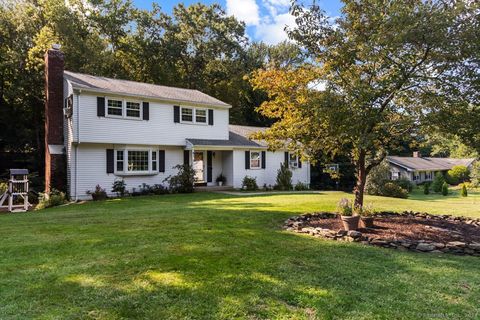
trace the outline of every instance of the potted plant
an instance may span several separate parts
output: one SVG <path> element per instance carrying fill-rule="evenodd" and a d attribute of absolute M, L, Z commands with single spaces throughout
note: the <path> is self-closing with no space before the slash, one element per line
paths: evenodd
<path fill-rule="evenodd" d="M 107 199 L 107 194 L 105 190 L 106 189 L 101 188 L 101 186 L 97 184 L 94 191 L 88 190 L 86 193 L 91 195 L 92 196 L 92 200 L 95 201 L 103 200 Z"/>
<path fill-rule="evenodd" d="M 220 174 L 216 179 L 216 183 L 217 181 L 218 186 L 223 186 L 224 183 L 225 185 L 226 181 L 226 177 L 222 174 L 224 173 L 220 173 Z"/>
<path fill-rule="evenodd" d="M 337 211 L 340 215 L 341 220 L 346 231 L 353 230 L 357 230 L 358 228 L 359 221 L 360 217 L 359 215 L 354 215 L 354 211 L 351 204 L 349 200 L 345 198 L 342 198 L 338 204 Z"/>
<path fill-rule="evenodd" d="M 360 211 L 360 217 L 362 224 L 364 228 L 373 228 L 374 226 L 374 216 L 375 212 L 371 204 L 368 205 L 363 207 Z"/>

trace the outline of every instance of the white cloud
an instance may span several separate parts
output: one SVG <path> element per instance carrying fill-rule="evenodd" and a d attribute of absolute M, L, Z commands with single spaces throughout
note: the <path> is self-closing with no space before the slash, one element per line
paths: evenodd
<path fill-rule="evenodd" d="M 283 41 L 289 39 L 284 29 L 287 26 L 292 27 L 295 23 L 295 18 L 287 12 L 273 16 L 268 17 L 264 17 L 262 22 L 257 27 L 255 31 L 255 38 L 263 41 L 269 44 L 276 44 Z"/>
<path fill-rule="evenodd" d="M 226 0 L 227 14 L 235 16 L 239 20 L 244 21 L 246 25 L 259 25 L 260 19 L 259 8 L 255 0 Z"/>

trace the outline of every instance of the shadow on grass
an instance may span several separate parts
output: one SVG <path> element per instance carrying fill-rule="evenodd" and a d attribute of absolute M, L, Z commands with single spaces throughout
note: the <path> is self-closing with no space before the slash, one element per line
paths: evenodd
<path fill-rule="evenodd" d="M 290 212 L 270 211 L 275 202 L 233 203 L 229 209 L 227 205 L 218 205 L 217 200 L 230 199 L 222 195 L 188 195 L 129 199 L 123 202 L 82 205 L 83 219 L 74 210 L 66 213 L 56 209 L 49 212 L 50 224 L 24 225 L 0 244 L 9 254 L 0 256 L 0 318 L 15 317 L 112 318 L 163 319 L 198 318 L 300 318 L 435 318 L 439 313 L 451 318 L 474 319 L 478 312 L 479 289 L 478 258 L 416 254 L 346 243 L 332 242 L 282 231 L 280 227 L 285 219 L 295 211 L 295 204 L 291 204 Z M 65 216 L 74 216 L 69 225 L 65 223 Z M 35 234 L 22 242 L 24 234 Z"/>

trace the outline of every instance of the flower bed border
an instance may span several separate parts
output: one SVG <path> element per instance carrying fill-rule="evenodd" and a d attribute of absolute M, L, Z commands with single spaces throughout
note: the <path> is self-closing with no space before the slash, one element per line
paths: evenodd
<path fill-rule="evenodd" d="M 459 255 L 463 255 L 480 256 L 480 243 L 476 242 L 468 242 L 454 241 L 445 243 L 422 240 L 394 240 L 371 236 L 367 236 L 358 231 L 334 230 L 308 226 L 310 219 L 328 219 L 337 217 L 337 214 L 328 212 L 317 212 L 315 213 L 308 213 L 298 216 L 292 217 L 285 221 L 284 229 L 298 233 L 309 234 L 313 236 L 337 241 L 358 242 L 363 244 L 408 251 L 435 253 L 449 253 Z M 406 211 L 399 213 L 386 211 L 375 214 L 375 217 L 384 218 L 395 216 L 408 217 L 414 217 L 434 220 L 457 221 L 476 226 L 480 228 L 480 218 L 475 219 L 458 216 L 446 215 L 436 215 L 420 212 Z"/>

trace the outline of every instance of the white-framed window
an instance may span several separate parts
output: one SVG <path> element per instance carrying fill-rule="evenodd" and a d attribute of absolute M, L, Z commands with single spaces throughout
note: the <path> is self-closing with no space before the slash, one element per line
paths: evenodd
<path fill-rule="evenodd" d="M 123 115 L 123 100 L 107 99 L 107 115 L 113 116 L 117 116 L 122 117 Z"/>
<path fill-rule="evenodd" d="M 250 154 L 250 169 L 257 169 L 261 168 L 261 152 L 259 151 L 251 151 Z"/>
<path fill-rule="evenodd" d="M 122 149 L 120 150 L 116 150 L 115 155 L 115 173 L 122 174 L 149 174 L 158 172 L 158 151 L 151 149 Z"/>
<path fill-rule="evenodd" d="M 289 153 L 289 164 L 290 168 L 298 168 L 298 157 L 297 155 L 293 153 Z"/>
<path fill-rule="evenodd" d="M 431 171 L 427 171 L 426 173 L 425 171 L 425 179 L 428 180 L 432 180 L 433 178 L 432 172 Z"/>
<path fill-rule="evenodd" d="M 137 119 L 142 120 L 142 109 L 143 107 L 141 102 L 139 101 L 128 100 L 116 98 L 106 98 L 107 101 L 106 106 L 106 116 L 111 117 L 129 119 Z"/>
<path fill-rule="evenodd" d="M 140 102 L 126 101 L 126 117 L 135 118 L 141 118 L 141 106 Z"/>
<path fill-rule="evenodd" d="M 207 109 L 200 108 L 182 107 L 181 108 L 181 123 L 203 124 L 207 125 L 208 119 L 208 114 Z"/>
<path fill-rule="evenodd" d="M 207 123 L 207 109 L 195 109 L 195 122 L 198 123 Z"/>
<path fill-rule="evenodd" d="M 400 177 L 400 172 L 396 171 L 392 171 L 391 170 L 390 175 L 391 180 L 398 180 Z"/>

